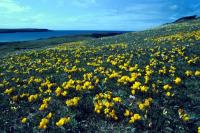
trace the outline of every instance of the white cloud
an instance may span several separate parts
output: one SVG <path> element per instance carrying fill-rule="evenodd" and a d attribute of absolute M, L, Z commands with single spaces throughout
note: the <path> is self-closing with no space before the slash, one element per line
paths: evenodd
<path fill-rule="evenodd" d="M 16 2 L 17 1 L 11 0 L 1 0 L 0 3 L 0 11 L 6 13 L 16 13 L 17 12 L 18 13 L 26 11 L 30 9 L 31 8 L 27 6 L 23 6 Z"/>

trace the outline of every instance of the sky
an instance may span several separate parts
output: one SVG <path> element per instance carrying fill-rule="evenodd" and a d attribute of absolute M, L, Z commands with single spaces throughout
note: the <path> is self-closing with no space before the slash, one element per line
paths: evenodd
<path fill-rule="evenodd" d="M 174 21 L 179 18 L 184 16 L 195 15 L 200 15 L 200 0 L 0 0 L 0 28 L 45 28 L 57 30 L 110 30 L 131 31 L 135 31 L 142 30 L 155 27 L 160 25 L 166 23 Z"/>

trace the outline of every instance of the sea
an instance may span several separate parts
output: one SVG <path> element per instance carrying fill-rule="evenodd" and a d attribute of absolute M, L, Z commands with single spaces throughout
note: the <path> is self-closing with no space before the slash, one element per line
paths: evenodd
<path fill-rule="evenodd" d="M 80 31 L 76 30 L 51 30 L 53 31 L 39 32 L 24 32 L 8 33 L 0 33 L 0 42 L 11 42 L 26 41 L 42 39 L 50 38 L 55 37 L 67 36 L 74 35 L 93 34 L 91 33 L 126 33 L 123 31 L 96 31 L 84 30 Z"/>

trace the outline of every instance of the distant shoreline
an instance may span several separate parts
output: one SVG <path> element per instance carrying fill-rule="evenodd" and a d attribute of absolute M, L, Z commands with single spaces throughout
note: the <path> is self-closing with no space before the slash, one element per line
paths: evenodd
<path fill-rule="evenodd" d="M 46 29 L 39 29 L 29 28 L 25 28 L 23 29 L 0 29 L 0 33 L 11 33 L 24 32 L 45 32 L 50 31 L 52 30 Z"/>
<path fill-rule="evenodd" d="M 54 36 L 47 38 L 41 38 L 33 40 L 21 41 L 5 42 L 0 42 L 0 46 L 2 45 L 9 44 L 24 43 L 29 42 L 27 43 L 31 42 L 44 41 L 45 41 L 53 39 L 60 40 L 60 38 L 71 38 L 73 40 L 75 38 L 98 38 L 107 37 L 114 36 L 118 35 L 123 34 L 123 32 L 110 32 L 112 33 L 95 33 L 85 34 L 71 35 L 59 36 L 55 37 L 57 36 L 54 37 Z M 125 31 L 124 34 L 125 33 L 126 33 Z"/>
<path fill-rule="evenodd" d="M 41 48 L 55 46 L 60 44 L 73 42 L 82 41 L 93 40 L 104 37 L 111 37 L 119 35 L 128 32 L 111 32 L 109 33 L 91 33 L 75 35 L 69 35 L 54 37 L 45 38 L 25 41 L 6 42 L 0 42 L 0 58 L 5 56 L 11 53 L 14 53 L 18 51 L 18 52 L 26 50 L 39 49 Z"/>
<path fill-rule="evenodd" d="M 41 40 L 50 38 L 54 38 L 66 36 L 70 37 L 81 36 L 88 36 L 94 38 L 98 38 L 102 37 L 113 36 L 125 33 L 128 33 L 125 31 L 83 31 L 63 30 L 64 31 L 49 30 L 40 32 L 40 30 L 34 31 L 36 30 L 28 30 L 31 32 L 25 32 L 25 30 L 19 32 L 11 31 L 5 31 L 8 33 L 1 33 L 0 31 L 0 44 L 3 43 L 10 42 L 8 43 L 15 42 L 31 41 L 36 40 Z"/>

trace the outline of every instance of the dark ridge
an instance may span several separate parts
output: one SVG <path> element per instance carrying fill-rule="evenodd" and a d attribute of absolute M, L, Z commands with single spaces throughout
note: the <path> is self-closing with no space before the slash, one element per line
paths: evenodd
<path fill-rule="evenodd" d="M 192 16 L 188 16 L 182 17 L 173 22 L 162 24 L 165 25 L 178 23 L 187 22 L 193 20 L 199 19 L 200 17 L 196 16 L 198 15 L 194 15 Z"/>
<path fill-rule="evenodd" d="M 113 36 L 123 34 L 122 32 L 117 32 L 119 33 L 115 32 L 116 33 L 112 32 L 114 33 L 93 33 L 91 36 L 95 38 L 99 38 L 104 37 Z"/>
<path fill-rule="evenodd" d="M 191 20 L 194 20 L 198 18 L 198 16 L 196 15 L 192 15 L 194 16 L 187 16 L 180 18 L 173 22 L 174 23 L 179 23 Z"/>
<path fill-rule="evenodd" d="M 45 29 L 41 29 L 27 28 L 23 28 L 21 29 L 0 29 L 0 33 L 10 33 L 23 32 L 46 32 L 51 30 Z"/>

